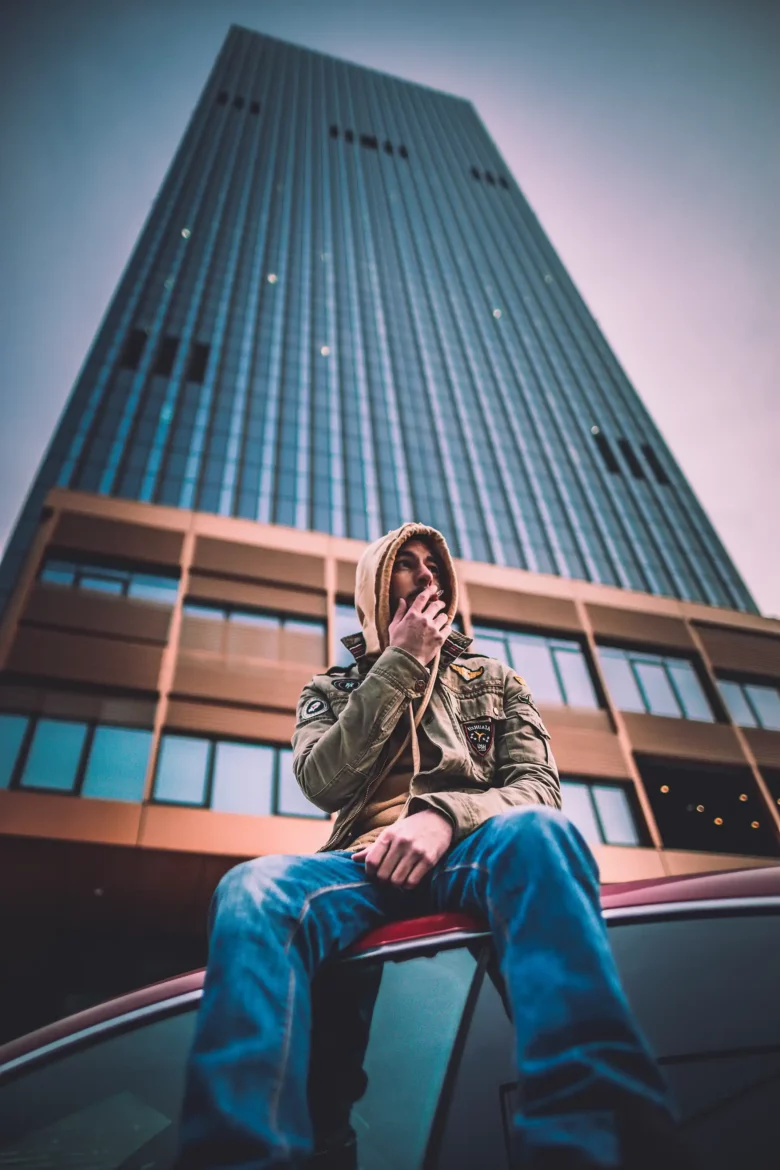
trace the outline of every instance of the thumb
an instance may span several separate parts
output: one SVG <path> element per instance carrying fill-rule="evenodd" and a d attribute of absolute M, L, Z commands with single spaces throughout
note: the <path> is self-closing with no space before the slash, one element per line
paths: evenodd
<path fill-rule="evenodd" d="M 398 620 L 404 615 L 408 608 L 408 606 L 405 598 L 401 598 L 398 603 L 394 617 L 394 621 Z"/>

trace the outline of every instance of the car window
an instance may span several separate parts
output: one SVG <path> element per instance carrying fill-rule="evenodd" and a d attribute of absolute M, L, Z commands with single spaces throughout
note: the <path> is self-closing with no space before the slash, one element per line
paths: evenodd
<path fill-rule="evenodd" d="M 755 1170 L 777 1170 L 776 1119 L 780 1110 L 780 1013 L 777 1006 L 777 990 L 780 985 L 780 916 L 773 914 L 736 914 L 616 924 L 610 931 L 612 946 L 629 998 L 677 1102 L 684 1131 L 701 1164 L 711 1170 L 730 1170 L 739 1165 Z"/>
<path fill-rule="evenodd" d="M 417 1170 L 421 1167 L 456 1036 L 476 969 L 476 959 L 465 947 L 459 947 L 398 962 L 379 963 L 368 960 L 342 966 L 319 980 L 315 990 L 312 1058 L 309 1089 L 312 1117 L 319 1147 L 332 1146 L 356 1136 L 359 1170 Z"/>
<path fill-rule="evenodd" d="M 0 1084 L 0 1166 L 44 1166 L 49 1170 L 61 1170 L 86 1167 L 96 1170 L 167 1170 L 175 1155 L 177 1120 L 182 1095 L 185 1063 L 193 1035 L 195 1012 L 187 1009 L 118 1034 L 106 1035 Z"/>

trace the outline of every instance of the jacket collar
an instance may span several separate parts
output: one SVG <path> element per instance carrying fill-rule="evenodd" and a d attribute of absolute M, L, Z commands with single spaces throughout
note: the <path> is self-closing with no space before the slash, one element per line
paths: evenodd
<path fill-rule="evenodd" d="M 356 662 L 361 675 L 366 674 L 376 660 L 377 655 L 367 655 L 365 638 L 362 632 L 349 635 L 341 639 L 342 644 L 349 650 Z M 440 672 L 470 647 L 473 639 L 453 629 L 442 647 L 439 666 Z"/>

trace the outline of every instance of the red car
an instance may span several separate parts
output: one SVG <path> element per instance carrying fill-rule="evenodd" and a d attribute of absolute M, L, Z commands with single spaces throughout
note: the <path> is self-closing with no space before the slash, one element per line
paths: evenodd
<path fill-rule="evenodd" d="M 316 1000 L 329 1006 L 315 1027 L 315 1047 L 326 1075 L 312 1080 L 312 1110 L 325 1118 L 341 1109 L 357 1136 L 359 1170 L 508 1170 L 508 1123 L 517 1089 L 512 1037 L 488 933 L 465 916 L 446 915 L 393 924 L 373 933 L 321 973 Z M 675 1094 L 690 1143 L 708 1170 L 778 1170 L 780 1153 L 780 867 L 605 887 L 603 899 L 613 947 L 629 997 Z M 202 985 L 202 971 L 170 980 L 65 1019 L 0 1048 L 0 1165 L 86 1170 L 165 1170 L 173 1160 L 184 1071 Z"/>

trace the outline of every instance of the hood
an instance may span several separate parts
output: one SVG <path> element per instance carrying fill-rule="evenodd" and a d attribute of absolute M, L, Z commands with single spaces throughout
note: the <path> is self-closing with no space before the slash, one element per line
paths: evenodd
<path fill-rule="evenodd" d="M 375 655 L 382 652 L 388 645 L 388 629 L 390 621 L 390 581 L 395 557 L 403 544 L 414 537 L 426 540 L 438 555 L 442 569 L 444 598 L 447 602 L 447 615 L 450 622 L 457 612 L 458 598 L 457 578 L 451 554 L 443 535 L 434 528 L 418 523 L 406 523 L 368 546 L 358 562 L 356 574 L 355 605 L 366 643 L 366 654 Z"/>

